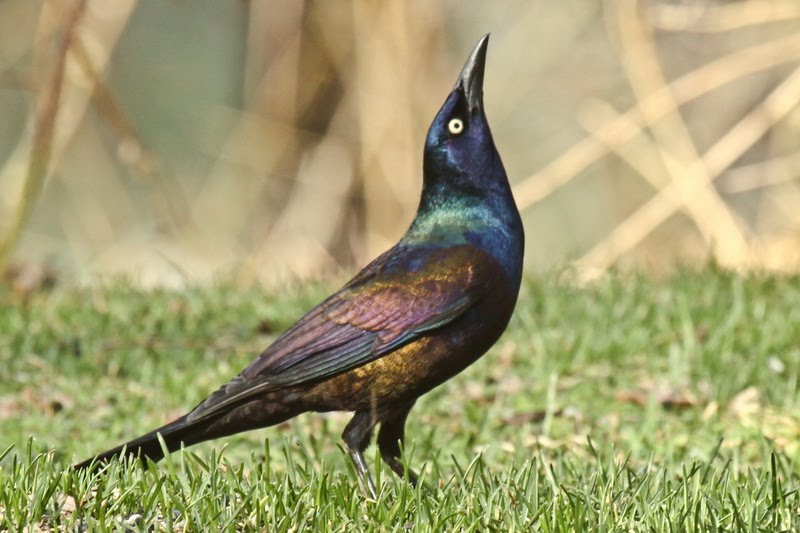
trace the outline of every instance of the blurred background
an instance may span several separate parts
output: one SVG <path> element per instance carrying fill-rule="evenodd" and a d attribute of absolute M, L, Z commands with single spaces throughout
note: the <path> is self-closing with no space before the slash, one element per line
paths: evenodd
<path fill-rule="evenodd" d="M 741 270 L 798 271 L 800 253 L 800 3 L 796 0 L 695 1 L 645 0 L 480 1 L 476 0 L 303 0 L 1 0 L 0 5 L 0 271 L 22 287 L 52 276 L 81 281 L 122 274 L 144 284 L 173 285 L 224 278 L 263 282 L 350 272 L 395 242 L 413 217 L 421 185 L 422 148 L 427 129 L 479 35 L 492 32 L 484 92 L 487 114 L 526 225 L 528 270 L 536 272 L 569 264 L 588 278 L 613 268 L 667 272 L 679 265 L 716 263 Z"/>

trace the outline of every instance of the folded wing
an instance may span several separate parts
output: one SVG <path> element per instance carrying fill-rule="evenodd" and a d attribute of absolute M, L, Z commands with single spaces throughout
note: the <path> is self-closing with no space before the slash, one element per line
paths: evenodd
<path fill-rule="evenodd" d="M 448 324 L 466 312 L 482 294 L 487 282 L 482 254 L 466 246 L 431 255 L 413 271 L 396 269 L 392 272 L 378 271 L 360 281 L 359 277 L 313 309 L 282 335 L 236 378 L 213 394 L 189 415 L 189 421 L 198 420 L 218 413 L 266 391 L 310 383 L 334 376 L 368 363 L 428 332 Z"/>

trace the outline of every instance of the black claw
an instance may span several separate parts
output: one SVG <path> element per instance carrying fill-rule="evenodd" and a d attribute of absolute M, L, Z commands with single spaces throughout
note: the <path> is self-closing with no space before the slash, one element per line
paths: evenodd
<path fill-rule="evenodd" d="M 350 450 L 350 456 L 354 464 L 361 483 L 365 491 L 369 493 L 368 495 L 374 499 L 377 499 L 377 491 L 374 483 L 368 470 L 363 454 L 356 450 Z"/>
<path fill-rule="evenodd" d="M 369 443 L 375 423 L 374 418 L 370 412 L 357 412 L 348 424 L 343 432 L 342 436 L 354 465 L 362 485 L 372 498 L 377 498 L 377 492 L 373 481 L 369 473 L 363 453 Z"/>

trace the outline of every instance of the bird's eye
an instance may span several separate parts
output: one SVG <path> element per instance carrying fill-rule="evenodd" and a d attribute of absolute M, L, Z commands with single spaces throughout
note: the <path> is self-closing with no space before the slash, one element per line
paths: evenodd
<path fill-rule="evenodd" d="M 458 135 L 462 133 L 464 128 L 464 124 L 462 120 L 458 118 L 454 118 L 449 121 L 448 126 L 449 132 L 454 135 Z"/>

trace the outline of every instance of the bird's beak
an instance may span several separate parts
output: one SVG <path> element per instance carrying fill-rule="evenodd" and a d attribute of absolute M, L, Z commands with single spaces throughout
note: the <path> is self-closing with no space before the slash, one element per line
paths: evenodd
<path fill-rule="evenodd" d="M 484 73 L 489 34 L 486 34 L 478 41 L 464 66 L 455 86 L 455 89 L 462 89 L 467 99 L 470 111 L 471 112 L 482 109 L 483 101 L 483 87 Z"/>

